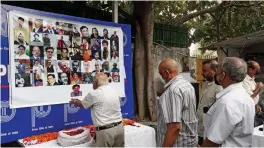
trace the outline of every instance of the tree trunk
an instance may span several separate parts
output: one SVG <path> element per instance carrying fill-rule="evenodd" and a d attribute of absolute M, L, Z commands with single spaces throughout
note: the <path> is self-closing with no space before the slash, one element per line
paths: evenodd
<path fill-rule="evenodd" d="M 153 61 L 152 57 L 153 39 L 153 17 L 152 2 L 143 1 L 141 2 L 133 2 L 134 6 L 134 10 L 135 36 L 134 64 L 135 76 L 134 82 L 136 95 L 138 106 L 138 114 L 139 120 L 143 120 L 147 117 L 151 117 L 149 118 L 153 121 L 157 120 L 156 119 L 156 114 L 155 95 L 154 78 Z"/>

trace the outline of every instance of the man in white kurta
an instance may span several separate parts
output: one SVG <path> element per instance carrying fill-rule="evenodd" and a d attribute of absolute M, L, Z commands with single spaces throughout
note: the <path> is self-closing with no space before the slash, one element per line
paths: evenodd
<path fill-rule="evenodd" d="M 220 84 L 225 89 L 216 95 L 217 100 L 216 101 L 205 114 L 204 122 L 206 139 L 204 141 L 202 147 L 220 147 L 218 146 L 227 147 L 250 147 L 252 140 L 252 135 L 254 128 L 254 122 L 255 108 L 254 101 L 250 97 L 243 87 L 241 83 L 244 79 L 247 73 L 247 67 L 245 62 L 241 59 L 233 57 L 228 57 L 224 59 L 223 64 L 218 67 L 215 79 L 216 84 Z"/>
<path fill-rule="evenodd" d="M 251 97 L 253 99 L 256 106 L 256 108 L 258 112 L 262 110 L 261 109 L 259 105 L 258 106 L 259 98 L 259 94 L 261 94 L 263 86 L 262 82 L 260 82 L 256 83 L 255 80 L 256 74 L 257 76 L 260 72 L 260 67 L 258 63 L 254 61 L 249 61 L 248 63 L 247 61 L 248 69 L 247 74 L 242 84 L 243 84 L 243 86 L 247 92 Z"/>
<path fill-rule="evenodd" d="M 198 128 L 199 142 L 199 144 L 202 144 L 203 139 L 204 135 L 203 116 L 203 107 L 207 106 L 211 104 L 216 101 L 216 94 L 222 90 L 222 86 L 218 85 L 215 84 L 214 79 L 215 74 L 217 69 L 218 63 L 214 60 L 207 60 L 202 63 L 202 74 L 204 78 L 206 81 L 203 85 L 202 90 L 202 94 L 199 100 L 199 103 L 197 111 L 198 121 L 199 130 Z"/>

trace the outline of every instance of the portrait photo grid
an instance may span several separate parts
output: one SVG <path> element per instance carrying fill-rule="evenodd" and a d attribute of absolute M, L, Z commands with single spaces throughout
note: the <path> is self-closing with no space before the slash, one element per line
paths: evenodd
<path fill-rule="evenodd" d="M 14 43 L 13 52 L 14 50 L 15 74 L 15 87 L 35 87 L 69 85 L 74 88 L 81 84 L 92 84 L 96 74 L 100 72 L 107 74 L 110 83 L 116 83 L 120 82 L 119 42 L 119 38 L 117 31 L 107 28 L 81 24 L 73 24 L 57 21 L 45 20 L 38 18 L 19 16 L 13 18 L 13 39 L 10 41 Z"/>

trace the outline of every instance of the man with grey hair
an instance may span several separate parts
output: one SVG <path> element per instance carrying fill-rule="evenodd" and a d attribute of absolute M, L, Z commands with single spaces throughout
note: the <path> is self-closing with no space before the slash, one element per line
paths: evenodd
<path fill-rule="evenodd" d="M 262 82 L 255 82 L 255 78 L 259 73 L 260 75 L 260 67 L 258 63 L 254 61 L 248 61 L 247 63 L 248 71 L 246 76 L 242 84 L 243 84 L 243 86 L 247 92 L 251 97 L 254 101 L 256 106 L 257 112 L 260 112 L 261 110 L 260 106 L 258 105 L 259 99 L 259 94 L 263 93 L 262 92 L 263 84 Z"/>
<path fill-rule="evenodd" d="M 254 128 L 254 117 L 255 113 L 254 102 L 250 97 L 243 87 L 241 82 L 243 81 L 246 76 L 247 72 L 247 66 L 245 62 L 241 59 L 234 57 L 228 57 L 224 59 L 224 60 L 222 65 L 218 66 L 217 72 L 215 76 L 215 82 L 220 85 L 224 88 L 221 92 L 216 95 L 216 102 L 207 109 L 204 109 L 204 113 L 205 139 L 203 143 L 202 147 L 220 147 L 218 146 L 227 147 L 250 147 L 252 140 L 252 135 Z"/>
<path fill-rule="evenodd" d="M 198 132 L 199 138 L 198 142 L 200 146 L 201 145 L 203 141 L 204 134 L 203 117 L 203 107 L 210 105 L 214 102 L 216 101 L 216 94 L 220 92 L 222 90 L 222 86 L 215 84 L 214 77 L 215 76 L 218 64 L 218 62 L 214 60 L 204 60 L 202 64 L 202 74 L 205 80 L 205 81 L 202 87 L 202 93 L 200 98 L 199 101 L 197 112 L 198 120 L 198 125 L 199 127 Z"/>
<path fill-rule="evenodd" d="M 96 73 L 95 79 L 93 83 L 93 89 L 95 90 L 86 95 L 82 101 L 77 99 L 73 99 L 69 102 L 86 109 L 91 107 L 93 125 L 96 127 L 96 147 L 124 147 L 124 128 L 122 122 L 122 117 L 119 96 L 116 90 L 112 88 L 112 86 L 107 84 L 109 80 L 106 74 L 102 73 Z"/>

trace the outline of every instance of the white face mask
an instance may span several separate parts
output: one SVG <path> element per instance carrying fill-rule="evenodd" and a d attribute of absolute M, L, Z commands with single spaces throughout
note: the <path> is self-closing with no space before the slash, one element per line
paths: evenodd
<path fill-rule="evenodd" d="M 160 74 L 159 77 L 162 83 L 166 84 L 166 82 L 162 77 Z"/>

